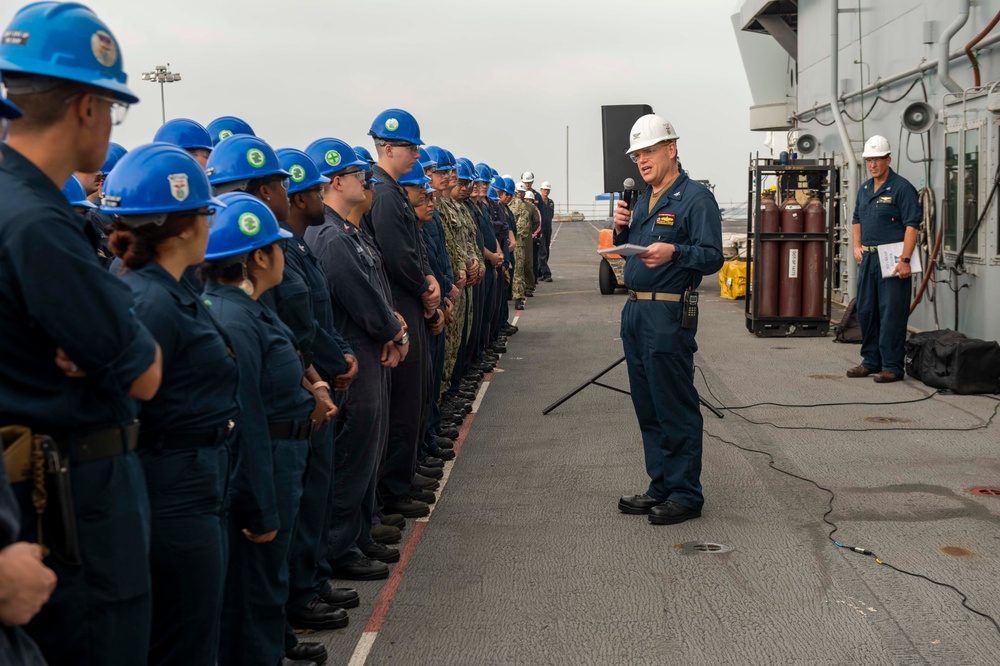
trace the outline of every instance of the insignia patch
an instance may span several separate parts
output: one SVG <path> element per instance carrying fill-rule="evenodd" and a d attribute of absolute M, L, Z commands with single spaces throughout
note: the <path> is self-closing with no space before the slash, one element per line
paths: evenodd
<path fill-rule="evenodd" d="M 242 233 L 249 236 L 256 235 L 260 230 L 261 225 L 260 220 L 256 215 L 250 212 L 246 212 L 241 215 L 238 220 L 238 226 Z"/>
<path fill-rule="evenodd" d="M 190 192 L 187 173 L 176 174 L 168 175 L 172 195 L 175 200 L 182 202 L 188 198 Z"/>
<path fill-rule="evenodd" d="M 659 225 L 674 226 L 674 214 L 663 213 L 657 215 L 655 224 Z"/>
<path fill-rule="evenodd" d="M 219 133 L 218 137 L 220 140 L 228 138 L 232 136 L 233 136 L 233 132 L 231 130 L 227 129 L 222 129 Z"/>
<path fill-rule="evenodd" d="M 293 182 L 297 183 L 301 183 L 305 178 L 306 174 L 305 169 L 301 165 L 297 164 L 293 164 L 289 169 L 290 177 Z"/>
<path fill-rule="evenodd" d="M 878 203 L 881 204 L 887 204 L 892 203 L 892 197 L 890 196 L 882 196 L 878 198 Z"/>
<path fill-rule="evenodd" d="M 249 164 L 255 168 L 259 168 L 265 165 L 266 158 L 263 152 L 257 148 L 250 148 L 246 154 L 246 158 Z"/>
<path fill-rule="evenodd" d="M 116 43 L 108 33 L 102 30 L 98 30 L 91 36 L 91 43 L 92 53 L 99 63 L 106 67 L 111 67 L 118 61 L 118 52 Z"/>
<path fill-rule="evenodd" d="M 385 129 L 391 132 L 393 132 L 397 130 L 399 126 L 398 120 L 394 118 L 390 118 L 385 121 Z"/>
<path fill-rule="evenodd" d="M 328 165 L 333 166 L 337 166 L 341 162 L 342 158 L 339 152 L 332 150 L 328 150 L 325 155 L 325 160 Z"/>

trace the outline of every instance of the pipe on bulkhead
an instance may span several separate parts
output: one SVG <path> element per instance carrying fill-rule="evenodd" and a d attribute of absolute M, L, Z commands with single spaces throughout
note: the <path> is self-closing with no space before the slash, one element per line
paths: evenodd
<path fill-rule="evenodd" d="M 831 49 L 830 58 L 830 105 L 848 164 L 848 186 L 847 190 L 850 195 L 857 196 L 858 174 L 858 161 L 849 136 L 838 98 L 839 72 L 839 7 L 838 0 L 830 0 Z M 851 299 L 856 295 L 857 265 L 853 249 L 853 224 L 847 224 L 847 246 L 846 250 L 848 273 L 848 295 Z M 847 208 L 842 199 L 841 216 Z"/>
<path fill-rule="evenodd" d="M 950 93 L 963 93 L 963 88 L 950 77 L 950 53 L 949 48 L 951 39 L 967 22 L 970 12 L 970 0 L 961 0 L 962 7 L 955 19 L 945 30 L 941 35 L 937 43 L 938 59 L 938 80 Z"/>

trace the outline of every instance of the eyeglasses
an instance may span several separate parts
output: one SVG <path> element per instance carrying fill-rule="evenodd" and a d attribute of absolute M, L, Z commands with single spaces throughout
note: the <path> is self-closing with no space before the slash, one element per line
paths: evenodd
<path fill-rule="evenodd" d="M 400 142 L 389 142 L 385 141 L 383 145 L 402 149 L 407 150 L 412 153 L 417 154 L 419 153 L 419 146 L 410 143 Z"/>
<path fill-rule="evenodd" d="M 97 94 L 93 94 L 93 98 L 108 102 L 110 105 L 110 110 L 112 125 L 117 126 L 122 123 L 127 115 L 130 105 L 114 98 Z M 86 93 L 78 93 L 71 96 L 65 100 L 64 104 L 69 105 L 77 98 Z"/>
<path fill-rule="evenodd" d="M 637 163 L 642 155 L 648 157 L 659 151 L 662 146 L 668 145 L 665 143 L 658 143 L 651 147 L 640 149 L 629 154 L 630 159 L 635 163 Z"/>
<path fill-rule="evenodd" d="M 365 172 L 361 171 L 351 171 L 337 174 L 333 177 L 342 177 L 353 176 L 363 183 L 366 181 Z"/>
<path fill-rule="evenodd" d="M 211 207 L 209 208 L 196 211 L 197 216 L 205 218 L 208 228 L 212 228 L 215 222 L 217 210 Z"/>
<path fill-rule="evenodd" d="M 287 249 L 288 239 L 283 238 L 272 243 L 272 245 L 281 249 L 284 253 Z"/>
<path fill-rule="evenodd" d="M 373 190 L 375 186 L 375 182 L 371 180 L 365 180 L 363 184 L 363 188 L 366 190 Z"/>
<path fill-rule="evenodd" d="M 459 179 L 458 183 L 460 187 L 464 188 L 468 188 L 474 185 L 474 182 L 470 180 L 460 179 Z"/>
<path fill-rule="evenodd" d="M 865 158 L 866 164 L 872 164 L 887 160 L 887 157 L 883 156 L 881 157 L 873 157 Z"/>

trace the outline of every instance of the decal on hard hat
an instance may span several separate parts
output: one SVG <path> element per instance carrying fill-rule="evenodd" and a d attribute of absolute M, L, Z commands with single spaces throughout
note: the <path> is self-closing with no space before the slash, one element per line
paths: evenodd
<path fill-rule="evenodd" d="M 175 200 L 182 202 L 187 199 L 190 193 L 187 173 L 176 174 L 168 175 L 172 195 Z"/>
<path fill-rule="evenodd" d="M 30 36 L 30 32 L 22 31 L 10 30 L 3 33 L 2 42 L 4 44 L 11 44 L 21 46 L 27 45 Z"/>
<path fill-rule="evenodd" d="M 342 158 L 339 152 L 332 150 L 328 150 L 325 155 L 325 160 L 328 165 L 333 166 L 337 166 L 341 162 Z"/>
<path fill-rule="evenodd" d="M 118 58 L 117 46 L 110 34 L 102 30 L 98 30 L 91 36 L 91 46 L 94 57 L 105 67 L 111 67 L 117 62 Z"/>
<path fill-rule="evenodd" d="M 305 179 L 306 175 L 305 169 L 299 164 L 293 164 L 289 169 L 290 177 L 293 182 L 298 183 L 302 182 Z"/>
<path fill-rule="evenodd" d="M 261 225 L 260 220 L 253 212 L 246 212 L 241 215 L 238 220 L 238 226 L 242 233 L 249 236 L 255 235 L 260 231 Z"/>
<path fill-rule="evenodd" d="M 263 152 L 257 148 L 252 148 L 247 151 L 246 158 L 249 164 L 255 168 L 259 168 L 265 165 L 266 158 Z"/>
<path fill-rule="evenodd" d="M 233 136 L 233 132 L 228 129 L 224 129 L 219 132 L 219 138 L 220 140 L 228 138 L 232 136 Z"/>
<path fill-rule="evenodd" d="M 397 130 L 399 126 L 398 120 L 394 118 L 390 118 L 385 121 L 385 126 L 386 130 L 392 132 Z"/>

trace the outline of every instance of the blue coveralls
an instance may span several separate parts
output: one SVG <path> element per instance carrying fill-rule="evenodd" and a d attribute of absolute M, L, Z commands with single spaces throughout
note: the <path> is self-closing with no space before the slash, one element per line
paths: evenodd
<path fill-rule="evenodd" d="M 875 372 L 884 371 L 899 375 L 904 374 L 904 346 L 912 289 L 912 278 L 882 277 L 878 253 L 866 250 L 858 270 L 857 307 L 858 320 L 862 331 L 862 365 Z M 919 228 L 922 217 L 921 208 L 916 190 L 907 180 L 891 170 L 879 190 L 874 190 L 874 179 L 870 179 L 859 189 L 852 224 L 861 224 L 861 244 L 868 249 L 882 244 L 903 242 L 906 227 Z"/>
<path fill-rule="evenodd" d="M 421 230 L 425 245 L 428 262 L 441 288 L 442 299 L 449 294 L 454 283 L 452 264 L 445 243 L 445 234 L 436 207 L 432 219 L 426 222 Z M 440 431 L 441 413 L 438 397 L 441 393 L 445 348 L 445 334 L 443 330 L 439 335 L 430 336 L 431 393 L 428 417 L 425 429 L 421 457 L 435 448 L 434 439 Z"/>
<path fill-rule="evenodd" d="M 494 323 L 494 309 L 496 301 L 497 269 L 486 259 L 485 272 L 485 278 L 482 284 L 482 305 L 481 320 L 478 337 L 476 341 L 475 359 L 477 363 L 483 361 L 483 353 L 490 341 Z M 483 248 L 492 252 L 496 250 L 497 244 L 496 235 L 486 205 L 478 202 L 470 202 L 473 215 L 483 239 Z"/>
<path fill-rule="evenodd" d="M 285 607 L 289 586 L 289 555 L 292 535 L 301 500 L 302 482 L 309 450 L 310 416 L 316 401 L 302 383 L 304 364 L 296 348 L 293 334 L 269 308 L 245 295 L 240 289 L 209 281 L 201 298 L 228 333 L 239 369 L 238 461 L 233 485 L 229 538 L 230 556 L 225 585 L 219 656 L 219 666 L 274 666 L 285 654 Z M 256 536 L 278 530 L 272 542 L 252 543 L 242 532 L 243 528 Z"/>
<path fill-rule="evenodd" d="M 45 560 L 60 580 L 49 602 L 27 627 L 51 666 L 122 666 L 145 663 L 149 646 L 151 605 L 149 563 L 150 516 L 146 485 L 139 457 L 123 448 L 119 454 L 81 462 L 80 438 L 96 431 L 113 430 L 121 435 L 137 416 L 138 406 L 129 395 L 131 385 L 155 360 L 156 342 L 131 310 L 132 302 L 128 287 L 103 267 L 96 256 L 97 237 L 92 226 L 69 205 L 60 188 L 28 160 L 5 144 L 0 151 L 0 348 L 4 350 L 0 371 L 0 424 L 19 424 L 55 438 L 70 455 L 72 488 L 83 566 L 67 566 L 51 556 Z M 30 484 L 24 481 L 15 488 L 22 512 L 24 540 L 37 541 L 37 518 L 30 497 Z M 53 362 L 58 347 L 88 376 L 69 379 Z"/>
<path fill-rule="evenodd" d="M 486 345 L 491 346 L 497 342 L 506 318 L 507 305 L 505 297 L 504 263 L 495 270 L 496 280 L 494 291 L 494 302 L 491 323 L 491 333 Z M 500 252 L 505 261 L 509 251 L 507 247 L 509 227 L 504 212 L 504 207 L 497 201 L 493 201 L 488 199 L 486 203 L 488 213 L 494 236 L 499 244 Z"/>
<path fill-rule="evenodd" d="M 346 354 L 354 353 L 334 327 L 327 276 L 306 243 L 289 225 L 282 223 L 281 227 L 294 235 L 288 241 L 285 253 L 285 269 L 282 283 L 262 296 L 261 301 L 272 307 L 294 335 L 306 366 L 313 365 L 322 378 L 332 384 L 334 378 L 347 370 Z M 334 435 L 336 421 L 322 426 L 313 436 L 306 473 L 303 478 L 302 497 L 290 554 L 290 586 L 286 611 L 289 615 L 300 610 L 319 595 L 333 574 L 326 557 L 332 508 L 330 500 L 334 475 Z M 286 648 L 293 648 L 299 642 L 289 625 L 286 630 Z M 345 396 L 333 394 L 333 399 L 339 410 Z"/>
<path fill-rule="evenodd" d="M 693 382 L 693 357 L 697 349 L 694 329 L 681 329 L 681 303 L 657 300 L 628 300 L 622 312 L 621 332 L 630 381 L 631 396 L 642 434 L 647 472 L 650 478 L 647 494 L 662 502 L 668 500 L 699 511 L 704 503 L 700 479 L 703 423 L 697 392 Z M 626 285 L 631 291 L 680 294 L 690 287 L 697 288 L 703 277 L 719 270 L 723 264 L 720 212 L 714 197 L 706 187 L 689 179 L 684 170 L 660 197 L 653 210 L 648 211 L 652 188 L 648 187 L 635 204 L 631 225 L 614 236 L 615 244 L 629 243 L 646 246 L 659 242 L 675 244 L 675 251 L 671 262 L 649 269 L 635 256 L 627 257 L 624 275 Z"/>
<path fill-rule="evenodd" d="M 45 662 L 39 649 L 21 627 L 0 626 L 0 664 L 12 666 L 45 666 Z M 18 504 L 8 479 L 5 465 L 0 465 L 0 550 L 19 541 L 20 515 Z"/>
<path fill-rule="evenodd" d="M 376 506 L 377 469 L 385 450 L 389 413 L 389 369 L 381 365 L 381 348 L 398 335 L 401 325 L 394 314 L 388 284 L 382 272 L 382 258 L 370 237 L 327 207 L 325 225 L 307 228 L 306 240 L 328 276 L 334 324 L 354 351 L 358 364 L 358 374 L 351 385 L 338 417 L 331 504 L 332 514 L 329 531 L 329 549 L 326 555 L 331 567 L 347 566 L 363 557 L 362 549 L 372 544 L 371 532 Z"/>
<path fill-rule="evenodd" d="M 408 324 L 409 348 L 406 359 L 391 370 L 389 427 L 385 458 L 379 474 L 378 492 L 385 502 L 407 495 L 411 488 L 430 404 L 429 333 L 424 320 L 421 295 L 430 288 L 426 276 L 431 274 L 424 252 L 417 216 L 404 189 L 381 167 L 375 166 L 373 172 L 377 179 L 371 213 L 371 221 L 374 239 L 385 261 L 385 270 L 389 278 L 394 307 Z"/>
<path fill-rule="evenodd" d="M 223 332 L 195 293 L 152 260 L 145 265 L 122 275 L 134 298 L 136 314 L 161 346 L 163 361 L 163 381 L 155 397 L 142 405 L 139 453 L 147 481 L 152 518 L 151 563 L 153 607 L 149 664 L 215 665 L 227 554 L 226 495 L 230 481 L 233 422 L 239 410 L 236 392 L 238 371 Z"/>
<path fill-rule="evenodd" d="M 539 194 L 536 203 L 541 213 L 542 220 L 541 224 L 542 230 L 542 244 L 544 247 L 544 251 L 540 252 L 539 267 L 540 277 L 546 277 L 550 278 L 552 274 L 548 265 L 550 248 L 553 229 L 553 222 L 555 210 L 555 204 L 550 198 L 546 203 Z"/>

